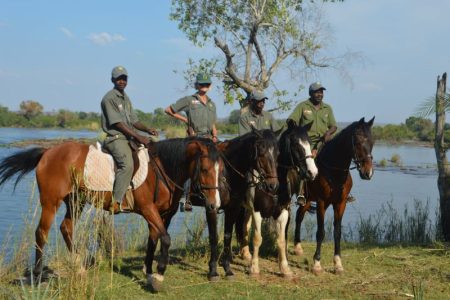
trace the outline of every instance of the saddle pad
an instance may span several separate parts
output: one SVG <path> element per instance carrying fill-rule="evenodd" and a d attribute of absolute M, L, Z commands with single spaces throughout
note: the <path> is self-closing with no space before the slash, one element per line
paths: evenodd
<path fill-rule="evenodd" d="M 112 191 L 115 176 L 114 167 L 114 161 L 111 155 L 102 152 L 100 144 L 98 142 L 96 146 L 90 145 L 88 153 L 86 158 L 84 170 L 84 182 L 87 189 L 94 191 Z M 138 188 L 146 179 L 148 171 L 149 156 L 146 148 L 143 148 L 138 151 L 139 167 L 132 180 L 134 189 Z M 130 189 L 131 185 L 127 188 Z"/>

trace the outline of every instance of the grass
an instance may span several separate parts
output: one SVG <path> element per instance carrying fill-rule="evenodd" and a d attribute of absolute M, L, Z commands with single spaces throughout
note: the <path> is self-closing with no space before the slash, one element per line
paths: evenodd
<path fill-rule="evenodd" d="M 342 242 L 342 260 L 345 271 L 343 275 L 334 275 L 333 262 L 332 221 L 326 220 L 326 240 L 322 248 L 322 266 L 326 271 L 318 277 L 311 273 L 313 254 L 315 250 L 315 223 L 312 217 L 305 218 L 303 235 L 305 256 L 298 257 L 293 254 L 292 227 L 289 236 L 290 241 L 288 259 L 294 275 L 291 279 L 284 278 L 279 275 L 276 251 L 274 251 L 274 238 L 270 223 L 266 221 L 263 225 L 264 238 L 260 261 L 261 275 L 253 278 L 247 274 L 248 264 L 235 256 L 232 266 L 235 276 L 232 280 L 225 279 L 223 268 L 217 267 L 222 280 L 212 283 L 207 280 L 209 248 L 203 212 L 186 215 L 184 233 L 174 237 L 170 254 L 170 260 L 162 290 L 159 294 L 152 294 L 146 285 L 146 279 L 142 270 L 145 254 L 146 227 L 138 216 L 134 216 L 125 223 L 114 224 L 114 219 L 100 212 L 88 209 L 83 214 L 77 226 L 74 238 L 78 251 L 77 255 L 68 254 L 59 232 L 55 232 L 56 240 L 50 242 L 50 250 L 45 258 L 58 275 L 49 282 L 31 285 L 18 281 L 24 269 L 30 265 L 29 256 L 32 246 L 37 210 L 32 204 L 28 215 L 33 216 L 25 228 L 22 236 L 8 239 L 16 245 L 12 257 L 0 252 L 0 299 L 146 299 L 150 297 L 174 299 L 186 298 L 203 299 L 268 299 L 368 299 L 450 299 L 450 247 L 434 241 L 433 227 L 428 226 L 428 205 L 414 204 L 411 210 L 406 207 L 402 214 L 394 211 L 388 203 L 380 211 L 356 224 L 353 231 L 358 233 L 358 238 L 353 237 L 354 242 Z M 219 249 L 222 250 L 223 230 L 219 230 Z M 234 241 L 233 253 L 239 252 Z M 392 239 L 385 238 L 387 232 Z M 219 228 L 223 228 L 223 223 L 219 223 Z M 344 237 L 352 235 L 344 232 Z"/>

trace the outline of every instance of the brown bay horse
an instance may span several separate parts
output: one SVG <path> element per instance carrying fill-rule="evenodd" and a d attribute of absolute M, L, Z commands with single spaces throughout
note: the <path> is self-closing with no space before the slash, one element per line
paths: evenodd
<path fill-rule="evenodd" d="M 372 137 L 371 130 L 375 117 L 366 123 L 364 118 L 347 126 L 330 141 L 323 146 L 316 159 L 316 163 L 319 169 L 319 173 L 315 180 L 306 183 L 306 187 L 305 194 L 307 201 L 306 205 L 298 208 L 296 217 L 295 238 L 295 251 L 298 255 L 303 253 L 300 236 L 302 221 L 306 212 L 311 207 L 311 201 L 317 201 L 317 229 L 316 238 L 317 242 L 316 249 L 314 256 L 314 264 L 312 270 L 314 274 L 320 274 L 323 270 L 320 263 L 321 255 L 321 247 L 325 234 L 324 225 L 325 211 L 332 204 L 334 212 L 334 266 L 336 275 L 341 273 L 345 270 L 342 265 L 340 244 L 341 236 L 341 225 L 346 206 L 347 198 L 352 186 L 352 178 L 350 172 L 350 166 L 352 161 L 354 162 L 361 178 L 365 180 L 370 180 L 373 175 L 372 152 L 374 141 Z"/>
<path fill-rule="evenodd" d="M 178 189 L 177 185 L 181 185 L 188 178 L 200 186 L 215 186 L 217 181 L 217 160 L 211 160 L 208 151 L 208 147 L 199 139 L 175 139 L 153 143 L 147 177 L 144 183 L 133 191 L 135 202 L 134 212 L 144 217 L 149 226 L 149 239 L 145 261 L 147 276 L 147 283 L 156 289 L 161 285 L 168 261 L 168 251 L 170 244 L 170 238 L 160 215 L 177 209 L 178 205 L 173 200 Z M 111 204 L 111 192 L 88 193 L 93 199 L 84 199 L 76 196 L 86 194 L 86 190 L 80 176 L 83 172 L 89 145 L 72 142 L 68 142 L 47 149 L 40 147 L 24 150 L 3 159 L 0 163 L 0 186 L 17 174 L 16 185 L 25 174 L 36 168 L 36 177 L 40 195 L 40 201 L 42 209 L 40 220 L 35 233 L 36 243 L 36 252 L 34 274 L 41 277 L 43 270 L 43 254 L 49 231 L 54 220 L 56 212 L 64 201 L 67 210 L 60 227 L 63 236 L 69 251 L 74 251 L 72 243 L 72 236 L 76 220 L 83 208 L 89 200 L 109 212 Z M 161 241 L 162 251 L 156 274 L 152 274 L 152 266 L 153 256 L 151 252 L 152 245 L 156 245 L 158 237 Z M 214 208 L 221 203 L 216 190 L 206 189 L 203 194 L 207 206 Z M 174 148 L 178 149 L 178 157 L 171 157 L 167 154 Z M 172 172 L 170 177 L 165 173 L 169 168 Z M 197 170 L 201 170 L 200 175 Z"/>

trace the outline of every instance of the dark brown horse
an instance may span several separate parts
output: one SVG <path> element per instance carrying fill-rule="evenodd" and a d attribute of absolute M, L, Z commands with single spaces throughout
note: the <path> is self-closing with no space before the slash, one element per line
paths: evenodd
<path fill-rule="evenodd" d="M 303 127 L 296 124 L 293 120 L 289 119 L 287 122 L 288 128 L 282 134 L 278 142 L 279 146 L 278 165 L 277 172 L 279 181 L 278 200 L 276 204 L 266 213 L 265 217 L 273 217 L 276 222 L 278 258 L 280 273 L 284 276 L 290 276 L 292 272 L 289 267 L 286 254 L 287 250 L 286 238 L 289 221 L 291 199 L 293 192 L 291 188 L 291 174 L 295 174 L 305 179 L 313 180 L 318 172 L 312 156 L 309 138 L 306 132 L 310 129 L 310 125 Z M 268 195 L 257 188 L 255 192 L 254 205 L 256 209 L 262 207 L 268 200 Z M 235 227 L 242 232 L 240 240 L 243 245 L 248 245 L 248 226 L 243 226 L 240 224 Z M 255 218 L 258 222 L 255 227 L 260 229 L 261 225 L 261 218 Z M 259 266 L 252 264 L 253 272 L 259 270 Z M 255 212 L 250 213 L 255 214 Z"/>
<path fill-rule="evenodd" d="M 319 170 L 319 173 L 315 180 L 306 184 L 306 192 L 307 204 L 299 208 L 297 212 L 295 234 L 295 243 L 296 253 L 302 253 L 300 235 L 301 225 L 305 212 L 311 207 L 311 201 L 317 201 L 317 231 L 316 235 L 317 243 L 316 250 L 314 256 L 313 273 L 317 274 L 323 271 L 320 263 L 321 253 L 321 246 L 325 235 L 324 224 L 325 211 L 332 204 L 334 212 L 334 263 L 336 275 L 344 271 L 341 260 L 340 239 L 341 241 L 341 225 L 342 219 L 346 206 L 347 197 L 352 187 L 352 178 L 350 172 L 350 166 L 352 161 L 354 162 L 361 178 L 365 180 L 370 180 L 373 175 L 372 154 L 371 154 L 374 142 L 371 132 L 371 128 L 375 117 L 368 122 L 365 122 L 364 118 L 347 126 L 329 142 L 325 144 L 315 160 Z"/>
<path fill-rule="evenodd" d="M 233 227 L 238 218 L 244 217 L 240 214 L 242 206 L 250 207 L 254 208 L 253 201 L 255 187 L 267 195 L 266 202 L 256 209 L 258 213 L 276 205 L 276 194 L 279 184 L 276 171 L 278 152 L 277 136 L 280 132 L 275 133 L 270 130 L 263 130 L 259 131 L 253 128 L 253 131 L 242 136 L 223 142 L 217 146 L 222 153 L 226 171 L 224 178 L 226 179 L 226 184 L 221 186 L 221 195 L 222 207 L 225 213 L 224 251 L 221 259 L 221 263 L 225 270 L 227 278 L 234 275 L 230 267 L 230 263 L 232 259 L 231 246 L 231 242 Z M 255 248 L 260 245 L 261 235 L 261 231 L 255 230 Z M 256 263 L 252 261 L 252 265 Z"/>
<path fill-rule="evenodd" d="M 199 186 L 206 206 L 214 210 L 220 205 L 217 189 L 203 188 L 217 185 L 218 172 L 217 167 L 217 156 L 210 155 L 208 146 L 198 139 L 175 139 L 154 143 L 148 170 L 147 178 L 142 185 L 133 191 L 135 202 L 134 212 L 144 217 L 148 224 L 149 230 L 148 248 L 145 262 L 147 274 L 147 282 L 153 287 L 158 288 L 162 280 L 168 261 L 168 249 L 170 245 L 170 237 L 166 230 L 161 215 L 177 209 L 178 203 L 174 201 L 174 196 L 178 191 L 178 186 L 190 177 L 193 183 Z M 84 183 L 78 174 L 83 174 L 84 167 L 89 145 L 71 142 L 67 142 L 47 149 L 39 147 L 22 151 L 5 158 L 0 163 L 0 185 L 18 173 L 16 184 L 27 173 L 36 168 L 36 175 L 40 196 L 40 201 L 42 209 L 41 216 L 36 232 L 36 256 L 34 272 L 38 276 L 42 274 L 43 268 L 43 253 L 50 228 L 53 222 L 57 211 L 62 203 L 66 203 L 67 211 L 60 228 L 68 249 L 73 252 L 72 238 L 74 223 L 88 200 L 109 212 L 111 204 L 111 192 L 88 193 L 92 199 L 83 199 L 76 196 L 85 194 L 86 190 Z M 157 242 L 160 237 L 162 250 L 161 257 L 157 267 L 158 274 L 152 274 L 152 265 L 153 257 L 152 248 Z M 169 155 L 174 147 L 178 152 L 176 157 Z M 166 175 L 165 170 L 171 175 Z"/>

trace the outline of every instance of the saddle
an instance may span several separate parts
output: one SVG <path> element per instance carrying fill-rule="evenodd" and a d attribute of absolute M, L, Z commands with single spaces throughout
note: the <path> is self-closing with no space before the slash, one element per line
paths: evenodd
<path fill-rule="evenodd" d="M 104 152 L 99 142 L 94 145 L 90 145 L 88 153 L 86 158 L 83 177 L 86 188 L 92 191 L 112 191 L 115 175 L 116 166 L 113 157 L 109 154 Z M 147 176 L 148 170 L 149 155 L 146 147 L 142 147 L 133 152 L 134 170 L 131 184 L 127 189 L 137 189 L 145 180 Z"/>

